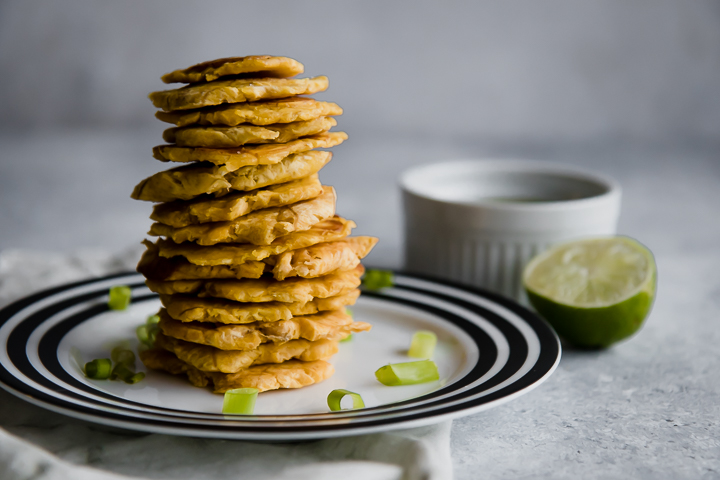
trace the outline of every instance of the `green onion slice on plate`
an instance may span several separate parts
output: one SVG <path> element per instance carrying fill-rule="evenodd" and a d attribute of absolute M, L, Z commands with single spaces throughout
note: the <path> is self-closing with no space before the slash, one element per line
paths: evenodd
<path fill-rule="evenodd" d="M 151 325 L 159 323 L 160 319 L 160 318 L 158 315 L 154 314 L 155 315 L 151 315 L 147 318 L 146 323 L 147 325 Z"/>
<path fill-rule="evenodd" d="M 137 337 L 140 342 L 147 345 L 152 346 L 152 342 L 151 344 L 149 340 L 148 330 L 148 326 L 146 325 L 141 325 L 137 327 L 136 332 Z"/>
<path fill-rule="evenodd" d="M 115 310 L 125 310 L 128 306 L 130 302 L 131 296 L 131 289 L 127 286 L 112 286 L 109 291 L 109 296 L 108 305 L 110 309 Z"/>
<path fill-rule="evenodd" d="M 112 370 L 110 378 L 113 380 L 118 379 L 126 381 L 136 374 L 134 368 L 125 363 L 117 363 Z"/>
<path fill-rule="evenodd" d="M 249 415 L 253 414 L 257 396 L 259 392 L 259 390 L 255 388 L 239 388 L 226 391 L 224 397 L 222 411 L 225 414 L 230 414 Z"/>
<path fill-rule="evenodd" d="M 437 343 L 437 338 L 436 334 L 430 331 L 423 331 L 425 330 L 415 332 L 412 338 L 410 347 L 407 355 L 414 358 L 431 359 Z"/>
<path fill-rule="evenodd" d="M 116 363 L 123 363 L 134 366 L 135 362 L 135 356 L 134 352 L 128 349 L 121 346 L 113 348 L 111 355 L 111 359 Z"/>
<path fill-rule="evenodd" d="M 136 334 L 139 341 L 144 344 L 151 347 L 154 346 L 157 334 L 161 328 L 156 324 L 152 323 L 138 326 L 136 330 Z"/>
<path fill-rule="evenodd" d="M 155 342 L 157 335 L 160 330 L 160 327 L 156 324 L 151 324 L 149 325 L 148 326 L 148 335 L 149 341 L 151 346 L 155 344 Z"/>
<path fill-rule="evenodd" d="M 341 400 L 346 396 L 351 396 L 353 403 L 352 409 L 357 409 L 364 408 L 365 406 L 361 396 L 359 394 L 343 389 L 336 389 L 329 393 L 327 400 L 328 406 L 331 411 L 337 411 L 342 410 L 341 405 Z"/>
<path fill-rule="evenodd" d="M 387 386 L 393 386 L 410 385 L 430 382 L 439 380 L 439 373 L 436 364 L 430 360 L 422 360 L 413 362 L 399 363 L 387 365 L 380 368 L 375 372 L 376 378 L 383 384 Z"/>
<path fill-rule="evenodd" d="M 98 380 L 102 380 L 107 379 L 111 376 L 112 370 L 112 363 L 110 359 L 96 359 L 85 364 L 85 373 L 87 377 L 93 379 Z"/>
<path fill-rule="evenodd" d="M 140 381 L 145 378 L 145 373 L 143 372 L 139 372 L 123 380 L 127 383 L 130 384 L 134 384 Z"/>
<path fill-rule="evenodd" d="M 394 277 L 392 271 L 369 269 L 365 273 L 362 279 L 362 285 L 369 290 L 379 290 L 383 288 L 394 286 Z"/>
<path fill-rule="evenodd" d="M 350 342 L 352 340 L 353 336 L 352 332 L 342 339 L 338 341 L 340 341 L 340 343 Z"/>

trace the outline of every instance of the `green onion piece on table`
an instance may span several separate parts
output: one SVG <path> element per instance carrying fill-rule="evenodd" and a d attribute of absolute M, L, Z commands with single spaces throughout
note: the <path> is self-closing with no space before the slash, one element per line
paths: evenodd
<path fill-rule="evenodd" d="M 422 360 L 422 361 L 399 363 L 387 365 L 382 367 L 375 372 L 376 378 L 383 384 L 387 386 L 393 386 L 410 385 L 430 382 L 439 380 L 439 373 L 436 364 L 430 360 Z"/>
<path fill-rule="evenodd" d="M 101 380 L 107 379 L 111 376 L 112 370 L 112 363 L 110 359 L 96 359 L 92 361 L 85 364 L 85 373 L 87 377 L 92 379 Z"/>
<path fill-rule="evenodd" d="M 123 363 L 134 366 L 135 360 L 135 354 L 130 350 L 120 346 L 113 348 L 111 355 L 111 359 L 116 363 Z"/>
<path fill-rule="evenodd" d="M 239 388 L 226 391 L 224 396 L 222 412 L 225 414 L 230 414 L 249 415 L 253 414 L 256 400 L 259 390 L 255 388 Z"/>
<path fill-rule="evenodd" d="M 345 308 L 345 313 L 351 317 L 353 317 L 353 311 L 348 307 Z"/>
<path fill-rule="evenodd" d="M 370 290 L 379 290 L 383 288 L 394 286 L 394 277 L 392 271 L 370 269 L 366 271 L 362 279 L 362 286 Z"/>
<path fill-rule="evenodd" d="M 148 317 L 146 323 L 148 325 L 158 324 L 160 320 L 160 317 L 157 315 L 152 315 Z"/>
<path fill-rule="evenodd" d="M 115 310 L 125 310 L 128 306 L 130 302 L 131 296 L 131 291 L 129 287 L 125 286 L 112 286 L 109 291 L 109 298 L 108 305 L 110 309 Z"/>
<path fill-rule="evenodd" d="M 417 331 L 413 335 L 408 353 L 408 356 L 416 358 L 428 359 L 432 358 L 433 353 L 437 343 L 437 338 L 436 334 L 430 331 Z"/>
<path fill-rule="evenodd" d="M 337 411 L 342 410 L 341 405 L 342 399 L 346 396 L 351 396 L 353 403 L 353 407 L 350 409 L 357 409 L 364 408 L 365 406 L 361 396 L 359 394 L 343 389 L 336 389 L 329 393 L 327 400 L 328 406 L 331 411 Z"/>

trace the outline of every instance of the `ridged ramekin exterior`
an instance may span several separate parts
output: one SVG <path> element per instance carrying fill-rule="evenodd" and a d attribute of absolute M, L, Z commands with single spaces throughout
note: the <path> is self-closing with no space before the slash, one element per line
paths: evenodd
<path fill-rule="evenodd" d="M 533 257 L 555 243 L 581 237 L 615 234 L 620 208 L 620 187 L 615 184 L 606 195 L 589 201 L 559 202 L 555 205 L 518 204 L 499 206 L 456 203 L 429 198 L 403 185 L 405 252 L 405 271 L 423 274 L 493 291 L 518 300 L 523 299 L 521 280 L 523 268 Z"/>
<path fill-rule="evenodd" d="M 614 226 L 587 232 L 569 232 L 565 235 L 552 235 L 545 238 L 502 237 L 498 235 L 457 231 L 431 232 L 405 229 L 405 270 L 414 273 L 418 273 L 446 279 L 492 291 L 516 299 L 522 299 L 521 275 L 525 265 L 535 256 L 557 242 L 585 236 L 615 234 Z"/>

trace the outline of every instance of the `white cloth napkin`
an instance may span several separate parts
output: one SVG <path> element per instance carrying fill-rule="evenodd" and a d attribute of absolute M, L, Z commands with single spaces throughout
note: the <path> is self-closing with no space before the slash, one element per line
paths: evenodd
<path fill-rule="evenodd" d="M 18 399 L 4 391 L 0 391 L 0 478 L 4 480 L 113 480 L 133 478 L 160 479 L 239 479 L 348 480 L 361 479 L 384 480 L 444 480 L 453 478 L 450 448 L 450 422 L 434 426 L 369 435 L 291 444 L 277 444 L 205 439 L 141 433 L 102 427 L 44 410 Z M 85 251 L 74 254 L 52 254 L 16 250 L 0 254 L 0 306 L 47 287 L 85 278 L 133 269 L 140 252 L 135 249 L 115 256 L 97 251 Z"/>

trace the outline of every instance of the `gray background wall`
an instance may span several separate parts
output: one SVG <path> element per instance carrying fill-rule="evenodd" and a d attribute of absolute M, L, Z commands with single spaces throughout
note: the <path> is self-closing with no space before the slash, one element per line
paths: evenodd
<path fill-rule="evenodd" d="M 126 0 L 113 2 L 81 0 L 41 1 L 0 1 L 0 70 L 3 78 L 0 96 L 1 128 L 155 125 L 146 93 L 163 87 L 158 78 L 162 73 L 206 59 L 253 53 L 271 53 L 296 57 L 306 64 L 306 74 L 327 74 L 332 82 L 326 95 L 346 108 L 343 124 L 350 131 L 361 129 L 446 136 L 540 139 L 584 139 L 602 136 L 630 136 L 653 140 L 716 135 L 720 130 L 720 1 L 619 0 L 425 1 L 217 1 L 207 2 Z"/>
<path fill-rule="evenodd" d="M 306 65 L 306 75 L 328 74 L 331 88 L 317 97 L 337 102 L 346 109 L 337 126 L 350 134 L 350 141 L 336 149 L 334 160 L 323 171 L 323 180 L 339 189 L 339 211 L 359 222 L 358 232 L 379 235 L 382 240 L 370 261 L 399 265 L 401 212 L 396 180 L 401 171 L 414 165 L 456 157 L 518 156 L 578 164 L 616 176 L 626 189 L 624 211 L 653 218 L 659 213 L 653 199 L 665 192 L 648 189 L 647 178 L 657 175 L 678 180 L 677 194 L 704 203 L 692 186 L 706 181 L 709 188 L 720 179 L 720 13 L 719 1 L 646 0 L 384 1 L 176 1 L 0 0 L 0 249 L 20 247 L 65 250 L 86 247 L 119 248 L 137 243 L 147 229 L 150 205 L 128 199 L 136 182 L 164 167 L 150 158 L 150 147 L 161 142 L 162 123 L 154 119 L 147 92 L 164 88 L 159 75 L 204 60 L 225 56 L 269 53 L 296 57 Z M 620 230 L 641 237 L 664 234 L 667 218 L 640 228 L 624 212 Z M 664 211 L 682 223 L 686 211 Z"/>
<path fill-rule="evenodd" d="M 337 1 L 158 1 L 0 0 L 0 271 L 21 269 L 9 248 L 79 251 L 77 258 L 88 259 L 87 247 L 115 250 L 138 245 L 149 225 L 150 204 L 129 199 L 134 184 L 165 166 L 151 159 L 151 147 L 161 142 L 162 123 L 154 119 L 147 93 L 163 87 L 160 74 L 206 59 L 257 53 L 286 54 L 304 61 L 309 75 L 328 74 L 332 87 L 322 96 L 346 108 L 338 126 L 350 134 L 320 177 L 338 190 L 338 211 L 357 222 L 357 232 L 381 238 L 366 264 L 398 267 L 402 262 L 401 208 L 396 178 L 413 165 L 458 157 L 523 157 L 572 164 L 614 176 L 624 187 L 619 231 L 648 245 L 657 257 L 659 286 L 654 311 L 637 337 L 606 352 L 566 350 L 555 376 L 531 394 L 490 412 L 453 422 L 452 443 L 456 479 L 493 478 L 716 478 L 718 470 L 718 403 L 720 331 L 717 327 L 720 257 L 720 0 L 659 0 Z M 64 274 L 46 255 L 19 257 L 50 283 Z M 3 291 L 28 293 L 20 276 L 3 277 Z M 12 431 L 41 444 L 45 430 L 23 425 Z"/>

